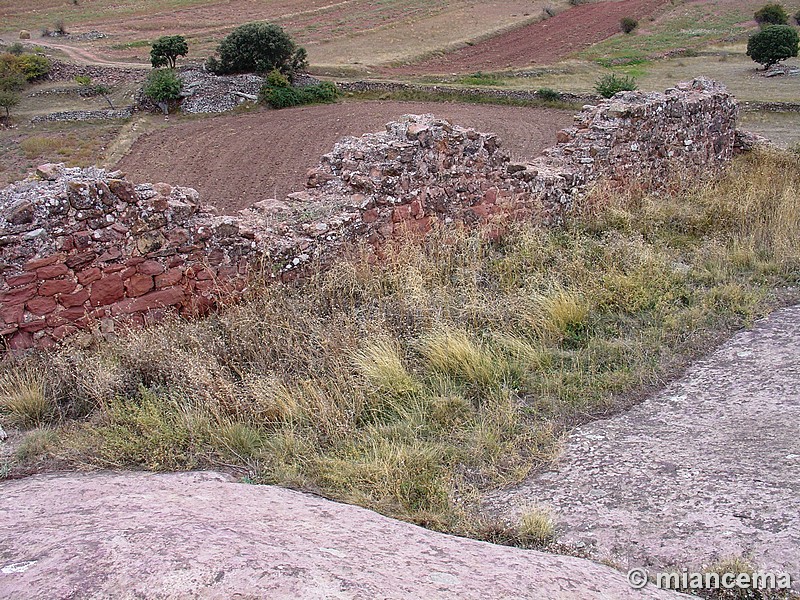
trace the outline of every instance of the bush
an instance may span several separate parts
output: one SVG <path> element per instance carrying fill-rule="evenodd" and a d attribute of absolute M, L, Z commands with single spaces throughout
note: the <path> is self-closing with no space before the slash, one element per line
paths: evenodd
<path fill-rule="evenodd" d="M 800 25 L 800 11 L 798 11 L 794 16 L 795 23 L 798 25 Z"/>
<path fill-rule="evenodd" d="M 783 6 L 777 3 L 772 4 L 765 4 L 762 8 L 755 12 L 754 17 L 755 21 L 761 25 L 767 25 L 771 24 L 776 25 L 784 25 L 788 24 L 789 17 Z"/>
<path fill-rule="evenodd" d="M 542 100 L 549 102 L 555 102 L 560 100 L 560 93 L 550 88 L 541 88 L 536 92 L 538 97 Z"/>
<path fill-rule="evenodd" d="M 595 85 L 595 89 L 603 98 L 610 98 L 620 91 L 632 91 L 637 89 L 634 78 L 627 76 L 619 76 L 615 74 L 608 74 L 597 81 Z"/>
<path fill-rule="evenodd" d="M 286 76 L 276 69 L 274 69 L 267 75 L 267 85 L 271 86 L 280 87 L 290 87 L 290 83 L 288 78 Z"/>
<path fill-rule="evenodd" d="M 633 32 L 637 28 L 638 24 L 637 20 L 629 17 L 625 17 L 621 19 L 620 24 L 621 29 L 624 33 L 629 34 Z"/>
<path fill-rule="evenodd" d="M 57 35 L 62 36 L 68 34 L 68 32 L 66 29 L 65 23 L 63 18 L 59 18 L 54 24 L 53 35 Z"/>
<path fill-rule="evenodd" d="M 286 108 L 303 104 L 301 96 L 297 89 L 289 86 L 264 86 L 261 91 L 259 100 L 271 107 L 277 109 Z"/>
<path fill-rule="evenodd" d="M 164 67 L 175 68 L 177 57 L 188 55 L 188 45 L 185 38 L 180 35 L 173 35 L 171 36 L 162 36 L 153 43 L 150 54 L 151 59 L 151 63 L 154 68 Z"/>
<path fill-rule="evenodd" d="M 325 103 L 330 103 L 335 102 L 338 97 L 338 90 L 333 82 L 324 82 L 317 85 L 300 88 L 302 95 L 310 100 L 310 102 Z"/>
<path fill-rule="evenodd" d="M 9 46 L 8 51 L 11 54 L 19 56 L 24 52 L 24 45 L 19 42 L 14 42 Z"/>
<path fill-rule="evenodd" d="M 338 96 L 338 91 L 334 83 L 324 82 L 318 85 L 295 88 L 288 85 L 270 85 L 269 83 L 262 87 L 260 94 L 259 101 L 273 108 L 278 109 L 314 103 L 334 103 Z"/>
<path fill-rule="evenodd" d="M 25 54 L 19 57 L 21 72 L 27 81 L 33 81 L 42 78 L 50 72 L 51 64 L 49 60 L 43 56 L 35 54 Z"/>
<path fill-rule="evenodd" d="M 32 54 L 15 55 L 10 53 L 7 53 L 0 56 L 0 77 L 6 77 L 12 75 L 20 76 L 23 80 L 23 83 L 27 81 L 33 81 L 42 77 L 50 72 L 51 64 L 48 59 L 43 56 Z"/>
<path fill-rule="evenodd" d="M 179 97 L 182 86 L 182 83 L 178 76 L 170 69 L 154 69 L 148 76 L 143 89 L 144 95 L 158 103 L 168 103 L 175 100 Z"/>
<path fill-rule="evenodd" d="M 211 58 L 207 63 L 207 68 L 218 74 L 245 73 L 251 72 L 266 73 L 276 69 L 288 77 L 307 66 L 307 55 L 304 49 L 296 45 L 279 25 L 268 23 L 250 23 L 238 27 L 222 41 L 218 48 L 219 59 Z"/>
<path fill-rule="evenodd" d="M 788 25 L 768 25 L 748 38 L 747 53 L 754 61 L 763 65 L 767 69 L 785 59 L 798 56 L 798 46 L 800 41 L 797 30 Z"/>

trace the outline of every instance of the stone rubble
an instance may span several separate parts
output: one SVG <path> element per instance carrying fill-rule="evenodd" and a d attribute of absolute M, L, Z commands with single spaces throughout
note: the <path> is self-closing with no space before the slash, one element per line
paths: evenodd
<path fill-rule="evenodd" d="M 336 256 L 344 244 L 365 242 L 376 245 L 396 235 L 424 235 L 438 223 L 472 226 L 498 219 L 529 219 L 558 224 L 576 200 L 600 179 L 619 185 L 635 183 L 654 190 L 679 176 L 695 178 L 713 176 L 731 159 L 738 143 L 743 151 L 753 145 L 745 135 L 736 133 L 737 104 L 722 86 L 708 80 L 696 80 L 659 94 L 626 92 L 596 106 L 587 106 L 575 119 L 574 127 L 560 131 L 557 144 L 526 164 L 512 163 L 498 136 L 450 124 L 431 115 L 409 115 L 387 125 L 386 131 L 342 140 L 309 172 L 307 189 L 280 199 L 262 200 L 235 216 L 218 216 L 213 207 L 201 204 L 196 191 L 163 183 L 134 185 L 117 172 L 43 165 L 29 178 L 0 191 L 0 333 L 12 349 L 51 345 L 72 331 L 100 324 L 103 331 L 113 331 L 115 322 L 140 324 L 163 316 L 168 309 L 190 316 L 210 309 L 217 300 L 241 293 L 255 272 L 286 281 L 313 264 L 320 265 Z"/>
<path fill-rule="evenodd" d="M 218 76 L 200 69 L 193 68 L 180 71 L 180 76 L 183 82 L 181 111 L 188 113 L 199 114 L 220 113 L 232 110 L 244 102 L 256 100 L 259 92 L 265 81 L 262 77 L 251 74 L 224 76 Z"/>
<path fill-rule="evenodd" d="M 117 109 L 83 110 L 63 111 L 34 116 L 30 122 L 34 124 L 45 122 L 63 122 L 76 121 L 126 119 L 131 117 L 133 113 L 133 107 L 130 106 Z"/>

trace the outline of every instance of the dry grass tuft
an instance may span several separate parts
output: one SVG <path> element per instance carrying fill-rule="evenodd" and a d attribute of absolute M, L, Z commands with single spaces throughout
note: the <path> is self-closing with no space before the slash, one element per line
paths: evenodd
<path fill-rule="evenodd" d="M 30 369 L 7 370 L 0 378 L 0 413 L 4 413 L 11 424 L 24 428 L 31 428 L 46 425 L 52 422 L 57 415 L 57 409 L 54 399 L 48 391 L 45 374 L 36 372 Z"/>
<path fill-rule="evenodd" d="M 523 542 L 529 545 L 538 546 L 545 546 L 555 540 L 555 525 L 551 514 L 548 509 L 538 506 L 531 506 L 522 512 L 520 518 L 518 527 L 519 535 Z"/>

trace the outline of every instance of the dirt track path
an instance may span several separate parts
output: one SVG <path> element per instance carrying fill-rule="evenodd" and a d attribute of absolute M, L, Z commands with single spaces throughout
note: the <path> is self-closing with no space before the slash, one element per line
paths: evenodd
<path fill-rule="evenodd" d="M 496 494 L 488 503 L 495 509 L 511 515 L 520 505 L 536 501 L 553 507 L 561 526 L 561 541 L 587 543 L 596 558 L 610 557 L 617 563 L 628 567 L 708 564 L 725 557 L 746 555 L 765 568 L 792 573 L 795 586 L 800 586 L 800 305 L 780 310 L 750 330 L 739 333 L 662 392 L 621 415 L 581 427 L 570 436 L 557 469 L 534 478 L 518 488 Z"/>
<path fill-rule="evenodd" d="M 371 511 L 280 488 L 232 483 L 227 477 L 213 473 L 148 474 L 139 472 L 37 476 L 0 484 L 0 598 L 179 599 L 185 598 L 299 600 L 339 599 L 346 600 L 498 600 L 502 599 L 559 600 L 665 600 L 684 597 L 650 588 L 640 592 L 630 588 L 623 573 L 582 559 L 505 547 L 441 534 L 380 516 Z"/>
<path fill-rule="evenodd" d="M 126 69 L 149 69 L 151 64 L 127 62 L 108 60 L 102 58 L 89 49 L 76 47 L 72 45 L 47 41 L 40 38 L 29 40 L 29 41 L 43 47 L 62 52 L 71 60 L 80 65 L 85 65 L 111 67 Z M 10 43 L 20 40 L 7 36 L 1 38 L 6 43 Z"/>

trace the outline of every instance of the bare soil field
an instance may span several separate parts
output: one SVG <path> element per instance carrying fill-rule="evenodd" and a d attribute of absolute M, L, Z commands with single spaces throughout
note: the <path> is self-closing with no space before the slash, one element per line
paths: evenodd
<path fill-rule="evenodd" d="M 549 19 L 518 28 L 448 54 L 412 65 L 387 70 L 387 72 L 402 75 L 413 75 L 429 73 L 461 73 L 555 63 L 559 60 L 586 48 L 619 32 L 620 19 L 624 17 L 642 18 L 652 14 L 665 4 L 664 0 L 621 0 L 580 5 L 560 13 Z"/>
<path fill-rule="evenodd" d="M 533 157 L 543 149 L 554 144 L 556 131 L 572 124 L 572 111 L 534 108 L 441 103 L 391 102 L 350 102 L 277 111 L 261 110 L 254 113 L 186 121 L 142 136 L 117 166 L 135 180 L 156 182 L 161 181 L 193 187 L 199 191 L 204 201 L 215 205 L 223 212 L 232 213 L 265 198 L 279 197 L 302 188 L 307 170 L 318 163 L 320 156 L 330 151 L 337 140 L 344 136 L 382 130 L 386 123 L 405 114 L 431 113 L 462 125 L 497 133 L 516 158 Z"/>
<path fill-rule="evenodd" d="M 183 34 L 191 44 L 188 60 L 202 61 L 211 54 L 224 36 L 237 25 L 250 21 L 265 20 L 279 23 L 300 43 L 307 47 L 312 64 L 335 68 L 363 69 L 363 65 L 372 65 L 416 59 L 423 55 L 454 48 L 508 29 L 524 25 L 540 17 L 546 0 L 332 0 L 230 0 L 224 3 L 205 0 L 135 0 L 79 2 L 75 4 L 22 0 L 7 6 L 0 3 L 0 32 L 7 41 L 14 39 L 20 29 L 29 29 L 37 40 L 40 29 L 53 27 L 61 19 L 72 34 L 98 29 L 108 37 L 91 42 L 55 41 L 81 48 L 106 60 L 121 62 L 147 62 L 150 42 L 164 34 Z M 564 0 L 555 0 L 551 6 L 565 5 Z"/>

